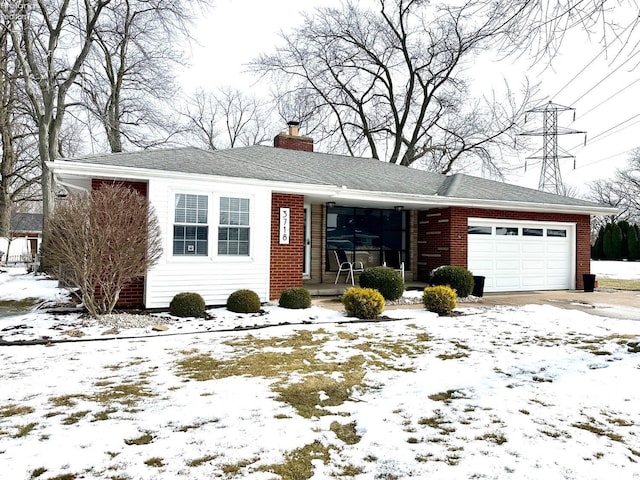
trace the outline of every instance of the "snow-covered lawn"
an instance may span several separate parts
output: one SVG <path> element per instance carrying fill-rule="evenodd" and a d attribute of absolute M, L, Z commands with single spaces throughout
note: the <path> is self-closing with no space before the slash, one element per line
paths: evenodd
<path fill-rule="evenodd" d="M 427 478 L 432 479 L 502 478 L 525 479 L 640 479 L 640 321 L 598 317 L 545 305 L 484 309 L 471 304 L 458 308 L 459 316 L 440 317 L 420 309 L 388 309 L 386 322 L 355 322 L 336 312 L 317 307 L 293 312 L 269 305 L 261 316 L 237 315 L 222 309 L 210 309 L 211 320 L 152 318 L 135 327 L 106 325 L 71 314 L 61 315 L 33 312 L 0 320 L 0 333 L 8 342 L 46 337 L 81 341 L 31 346 L 0 346 L 0 479 L 205 479 L 216 478 L 273 479 L 334 478 L 379 479 Z M 0 298 L 35 297 L 60 300 L 64 296 L 53 283 L 15 272 L 0 274 Z M 250 330 L 229 330 L 253 325 L 272 325 Z M 167 325 L 165 332 L 153 332 L 152 325 Z M 14 282 L 24 293 L 15 295 Z"/>

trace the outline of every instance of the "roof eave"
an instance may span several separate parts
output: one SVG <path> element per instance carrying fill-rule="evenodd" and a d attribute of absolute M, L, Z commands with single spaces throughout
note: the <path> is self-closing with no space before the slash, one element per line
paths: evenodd
<path fill-rule="evenodd" d="M 461 198 L 436 195 L 426 195 L 391 192 L 355 190 L 342 186 L 334 185 L 309 184 L 213 175 L 206 175 L 212 179 L 218 179 L 227 183 L 247 184 L 268 187 L 283 193 L 296 193 L 325 197 L 329 200 L 354 202 L 361 201 L 392 205 L 402 205 L 406 208 L 443 208 L 452 206 L 496 210 L 540 212 L 552 212 L 565 214 L 602 215 L 612 215 L 618 213 L 616 208 L 594 205 L 571 205 L 497 200 Z M 202 179 L 202 174 L 180 172 L 143 168 L 84 163 L 64 160 L 66 161 L 47 162 L 47 166 L 57 175 L 63 177 L 90 177 L 94 176 L 117 179 L 166 178 Z"/>

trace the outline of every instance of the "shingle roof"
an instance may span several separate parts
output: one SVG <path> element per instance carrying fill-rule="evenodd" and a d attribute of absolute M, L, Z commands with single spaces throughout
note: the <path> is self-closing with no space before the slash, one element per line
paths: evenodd
<path fill-rule="evenodd" d="M 11 232 L 42 232 L 43 222 L 43 214 L 25 213 L 14 213 L 11 218 Z"/>
<path fill-rule="evenodd" d="M 225 150 L 209 151 L 191 147 L 160 150 L 151 150 L 92 156 L 70 160 L 75 162 L 196 174 L 221 176 L 303 184 L 335 186 L 345 186 L 350 190 L 373 192 L 387 192 L 466 199 L 477 199 L 559 205 L 582 206 L 586 207 L 601 206 L 587 201 L 566 197 L 505 183 L 462 174 L 446 175 L 404 167 L 373 159 L 260 146 L 251 146 Z"/>

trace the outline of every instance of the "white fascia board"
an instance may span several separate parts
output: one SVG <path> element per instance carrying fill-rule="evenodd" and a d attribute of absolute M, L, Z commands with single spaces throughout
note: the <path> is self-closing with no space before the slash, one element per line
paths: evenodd
<path fill-rule="evenodd" d="M 617 213 L 617 209 L 612 207 L 598 206 L 586 206 L 536 203 L 478 199 L 459 198 L 433 195 L 429 196 L 409 194 L 401 194 L 393 192 L 368 192 L 341 189 L 337 191 L 331 200 L 368 201 L 376 200 L 395 205 L 402 205 L 406 208 L 414 207 L 418 208 L 433 207 L 456 207 L 479 208 L 493 210 L 522 211 L 544 213 L 582 214 L 587 215 L 612 215 Z"/>
<path fill-rule="evenodd" d="M 255 179 L 243 177 L 232 177 L 219 175 L 201 174 L 133 167 L 116 166 L 67 161 L 47 162 L 47 166 L 53 171 L 54 175 L 64 179 L 61 183 L 73 183 L 71 179 L 76 178 L 91 178 L 95 177 L 124 180 L 151 180 L 155 179 L 170 180 L 195 180 L 199 181 L 208 180 L 228 184 L 269 187 L 276 192 L 298 194 L 310 194 L 331 196 L 340 188 L 334 185 L 306 184 Z"/>
<path fill-rule="evenodd" d="M 55 175 L 63 177 L 91 177 L 95 176 L 118 179 L 190 179 L 202 181 L 204 177 L 217 181 L 232 184 L 263 186 L 282 193 L 325 196 L 332 201 L 371 202 L 393 205 L 402 205 L 406 208 L 429 208 L 438 207 L 443 208 L 451 206 L 497 210 L 593 215 L 613 215 L 617 213 L 617 208 L 600 206 L 584 206 L 475 199 L 449 197 L 436 195 L 422 195 L 392 192 L 351 190 L 344 186 L 332 185 L 308 184 L 253 179 L 249 178 L 207 175 L 133 167 L 115 166 L 68 161 L 46 162 Z"/>

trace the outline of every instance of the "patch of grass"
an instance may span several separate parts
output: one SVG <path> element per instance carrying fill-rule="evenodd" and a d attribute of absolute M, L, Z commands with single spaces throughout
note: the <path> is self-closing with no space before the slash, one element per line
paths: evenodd
<path fill-rule="evenodd" d="M 460 390 L 456 389 L 451 389 L 444 392 L 433 394 L 428 396 L 428 398 L 434 401 L 440 401 L 446 404 L 450 404 L 453 400 L 466 398 L 464 394 Z"/>
<path fill-rule="evenodd" d="M 419 443 L 419 440 L 415 437 L 410 437 L 407 439 L 407 443 L 411 444 L 415 444 Z"/>
<path fill-rule="evenodd" d="M 314 475 L 313 460 L 321 460 L 326 466 L 330 459 L 330 450 L 336 447 L 327 447 L 317 440 L 298 449 L 285 453 L 284 459 L 283 463 L 261 466 L 256 470 L 260 471 L 269 472 L 280 476 L 280 480 L 308 480 Z"/>
<path fill-rule="evenodd" d="M 160 467 L 164 466 L 163 458 L 159 457 L 152 457 L 144 461 L 144 464 L 150 467 L 160 468 Z"/>
<path fill-rule="evenodd" d="M 598 277 L 598 288 L 604 288 L 626 290 L 640 290 L 640 280 L 624 279 L 613 279 L 605 277 Z"/>
<path fill-rule="evenodd" d="M 622 442 L 622 436 L 612 432 L 606 430 L 592 423 L 577 422 L 572 424 L 573 427 L 591 432 L 599 436 L 605 436 L 614 441 Z"/>
<path fill-rule="evenodd" d="M 362 467 L 358 467 L 350 464 L 342 466 L 341 467 L 340 471 L 331 474 L 332 477 L 342 478 L 349 477 L 354 477 L 363 473 L 364 469 Z"/>
<path fill-rule="evenodd" d="M 31 478 L 37 478 L 47 472 L 47 469 L 43 467 L 41 467 L 34 469 L 31 473 L 30 479 Z"/>
<path fill-rule="evenodd" d="M 217 373 L 223 363 L 216 360 L 209 354 L 194 354 L 178 361 L 178 376 L 184 376 L 192 380 L 201 381 L 211 380 L 217 378 Z"/>
<path fill-rule="evenodd" d="M 36 423 L 28 423 L 30 424 L 16 426 L 17 430 L 17 433 L 16 433 L 11 437 L 16 438 L 21 438 L 26 436 L 34 430 L 37 425 Z"/>
<path fill-rule="evenodd" d="M 25 299 L 17 300 L 4 300 L 0 301 L 0 306 L 8 309 L 19 310 L 28 310 L 37 304 L 41 302 L 41 300 L 37 298 L 30 297 Z"/>
<path fill-rule="evenodd" d="M 68 473 L 64 474 L 58 475 L 54 477 L 50 477 L 48 480 L 74 480 L 78 479 L 77 474 L 71 473 Z"/>
<path fill-rule="evenodd" d="M 636 425 L 632 422 L 628 420 L 620 418 L 611 418 L 607 420 L 610 424 L 611 424 L 623 427 L 633 426 Z"/>
<path fill-rule="evenodd" d="M 288 415 L 284 414 L 277 414 L 273 416 L 275 417 L 273 418 L 278 419 L 287 419 L 292 418 Z"/>
<path fill-rule="evenodd" d="M 145 445 L 151 443 L 154 439 L 155 438 L 150 432 L 146 432 L 139 437 L 138 437 L 130 439 L 126 439 L 124 440 L 125 444 L 130 446 L 133 445 Z"/>
<path fill-rule="evenodd" d="M 198 429 L 204 425 L 211 423 L 216 423 L 220 420 L 216 418 L 210 420 L 197 422 L 192 424 L 184 425 L 180 426 L 176 428 L 176 431 L 181 432 L 186 432 L 190 430 Z"/>
<path fill-rule="evenodd" d="M 221 468 L 224 474 L 227 475 L 235 476 L 241 473 L 241 470 L 254 463 L 260 459 L 258 458 L 254 458 L 252 459 L 242 460 L 236 463 L 232 464 L 225 464 L 221 466 Z"/>
<path fill-rule="evenodd" d="M 467 353 L 461 352 L 454 352 L 456 353 L 440 354 L 436 357 L 442 360 L 456 359 L 465 358 L 469 356 Z"/>
<path fill-rule="evenodd" d="M 349 399 L 354 386 L 363 384 L 364 372 L 362 365 L 365 359 L 353 357 L 343 364 L 345 371 L 343 375 L 343 379 L 339 380 L 324 374 L 314 374 L 305 376 L 298 382 L 291 384 L 280 383 L 273 388 L 279 394 L 276 400 L 284 402 L 294 407 L 299 415 L 305 418 L 310 418 L 314 416 L 323 416 L 331 413 L 322 407 L 340 405 Z M 321 393 L 325 394 L 321 400 Z"/>
<path fill-rule="evenodd" d="M 475 437 L 476 440 L 486 440 L 498 444 L 496 445 L 501 445 L 507 442 L 507 440 L 505 436 L 501 433 L 486 433 L 486 434 L 479 436 Z"/>
<path fill-rule="evenodd" d="M 71 394 L 60 396 L 54 397 L 50 397 L 49 400 L 54 406 L 59 407 L 74 407 L 77 403 L 77 399 L 85 399 L 84 395 L 80 394 L 75 395 Z"/>
<path fill-rule="evenodd" d="M 13 416 L 30 414 L 34 412 L 33 408 L 29 406 L 24 406 L 13 404 L 8 404 L 0 407 L 0 417 L 4 418 Z"/>
<path fill-rule="evenodd" d="M 197 467 L 201 465 L 205 464 L 217 458 L 219 456 L 215 455 L 205 455 L 205 456 L 186 461 L 186 465 L 190 467 Z"/>
<path fill-rule="evenodd" d="M 448 435 L 456 431 L 456 428 L 444 419 L 439 411 L 436 411 L 436 415 L 431 417 L 423 417 L 418 420 L 418 425 L 425 426 L 435 429 L 439 430 L 442 435 Z"/>
<path fill-rule="evenodd" d="M 349 445 L 353 445 L 359 443 L 362 437 L 357 434 L 356 427 L 356 422 L 352 422 L 344 425 L 335 421 L 330 424 L 330 430 L 335 433 L 338 438 L 345 443 Z"/>
<path fill-rule="evenodd" d="M 378 457 L 374 456 L 376 455 L 369 454 L 363 458 L 364 461 L 374 463 L 372 462 L 377 462 L 378 458 Z"/>
<path fill-rule="evenodd" d="M 79 411 L 71 414 L 66 417 L 62 420 L 62 424 L 67 425 L 71 425 L 76 423 L 81 419 L 85 417 L 89 412 L 90 414 L 90 410 L 86 410 L 82 411 Z"/>
<path fill-rule="evenodd" d="M 109 419 L 109 415 L 118 412 L 118 409 L 114 408 L 108 408 L 95 413 L 94 413 L 93 417 L 91 421 L 93 422 L 98 421 L 104 421 Z"/>
<path fill-rule="evenodd" d="M 98 392 L 87 398 L 98 403 L 107 405 L 116 402 L 129 407 L 135 407 L 141 399 L 156 396 L 150 389 L 148 381 L 140 381 L 136 382 L 125 382 L 118 384 L 111 384 L 104 387 Z"/>

